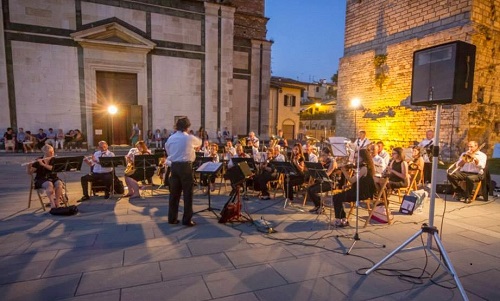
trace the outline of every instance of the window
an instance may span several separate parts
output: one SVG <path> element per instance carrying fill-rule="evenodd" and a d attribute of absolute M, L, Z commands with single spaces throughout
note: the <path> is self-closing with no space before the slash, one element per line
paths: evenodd
<path fill-rule="evenodd" d="M 284 98 L 284 106 L 287 106 L 292 107 L 296 106 L 296 97 L 293 95 L 285 95 Z"/>

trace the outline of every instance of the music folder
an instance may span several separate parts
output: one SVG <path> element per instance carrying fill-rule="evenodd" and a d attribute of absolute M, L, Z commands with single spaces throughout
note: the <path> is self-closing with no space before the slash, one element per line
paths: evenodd
<path fill-rule="evenodd" d="M 277 171 L 280 173 L 291 175 L 297 175 L 298 173 L 297 169 L 293 166 L 291 162 L 285 162 L 273 161 L 273 164 Z"/>
<path fill-rule="evenodd" d="M 81 167 L 83 162 L 84 156 L 77 156 L 73 157 L 54 157 L 53 166 L 53 172 L 60 172 L 77 171 L 81 170 Z"/>
<path fill-rule="evenodd" d="M 126 161 L 124 156 L 116 156 L 114 157 L 99 157 L 99 164 L 103 167 L 107 167 L 107 168 L 119 166 L 119 165 L 126 166 Z"/>

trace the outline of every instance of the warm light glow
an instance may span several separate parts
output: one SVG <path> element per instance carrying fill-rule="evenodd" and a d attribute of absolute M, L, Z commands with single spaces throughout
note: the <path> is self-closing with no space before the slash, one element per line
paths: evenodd
<path fill-rule="evenodd" d="M 117 108 L 116 106 L 112 105 L 110 105 L 107 110 L 109 114 L 114 115 L 116 114 L 118 109 Z"/>
<path fill-rule="evenodd" d="M 361 103 L 361 100 L 358 98 L 353 98 L 351 101 L 351 107 L 355 109 L 359 108 Z"/>
<path fill-rule="evenodd" d="M 321 105 L 321 103 L 315 103 L 316 108 L 317 107 L 320 107 Z"/>

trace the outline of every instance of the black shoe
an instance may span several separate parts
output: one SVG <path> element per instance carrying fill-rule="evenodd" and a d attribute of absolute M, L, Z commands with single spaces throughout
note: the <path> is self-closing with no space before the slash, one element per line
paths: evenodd
<path fill-rule="evenodd" d="M 181 223 L 185 226 L 190 227 L 197 225 L 196 224 L 194 221 L 189 221 L 191 222 L 183 223 L 185 222 Z"/>
<path fill-rule="evenodd" d="M 109 193 L 107 196 L 106 194 L 104 198 L 106 199 L 109 199 L 110 197 Z"/>
<path fill-rule="evenodd" d="M 466 204 L 470 204 L 472 202 L 470 198 L 465 198 L 464 203 Z"/>
<path fill-rule="evenodd" d="M 179 220 L 174 220 L 176 221 L 168 221 L 169 224 L 179 224 Z"/>
<path fill-rule="evenodd" d="M 85 195 L 80 199 L 79 198 L 78 202 L 82 202 L 90 199 L 90 197 Z"/>

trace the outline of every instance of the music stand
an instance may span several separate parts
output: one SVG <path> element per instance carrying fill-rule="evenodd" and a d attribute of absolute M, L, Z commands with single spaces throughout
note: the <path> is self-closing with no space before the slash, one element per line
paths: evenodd
<path fill-rule="evenodd" d="M 160 156 L 159 156 L 148 154 L 144 155 L 135 155 L 134 158 L 134 168 L 139 169 L 143 169 L 143 174 L 141 182 L 142 181 L 146 181 L 154 175 L 155 167 L 159 164 L 159 160 Z M 151 189 L 153 195 L 153 183 L 151 179 Z"/>
<path fill-rule="evenodd" d="M 120 165 L 124 166 L 128 165 L 126 163 L 125 156 L 117 156 L 113 157 L 99 157 L 99 164 L 103 167 L 107 168 L 111 168 L 113 169 L 112 174 L 112 185 L 110 193 L 111 196 L 114 196 L 115 180 L 115 167 L 120 166 Z"/>
<path fill-rule="evenodd" d="M 256 167 L 255 162 L 253 158 L 234 158 L 230 159 L 232 160 L 234 165 L 238 165 L 241 163 L 245 162 L 253 173 L 255 173 L 256 169 Z M 246 180 L 243 184 L 244 192 L 243 199 L 246 200 L 248 199 L 247 193 L 247 189 Z"/>
<path fill-rule="evenodd" d="M 219 223 L 232 222 L 238 222 L 253 221 L 249 214 L 246 212 L 247 216 L 242 215 L 241 210 L 243 206 L 240 197 L 240 190 L 244 185 L 247 178 L 252 175 L 252 173 L 248 165 L 244 160 L 236 165 L 228 169 L 224 177 L 230 180 L 232 188 L 232 191 L 230 192 L 229 199 L 226 203 L 221 211 L 220 216 Z"/>
<path fill-rule="evenodd" d="M 300 173 L 297 170 L 291 162 L 283 162 L 273 161 L 273 164 L 276 169 L 278 173 L 282 173 L 285 174 L 287 195 L 289 190 L 290 181 L 289 177 L 292 175 L 296 175 Z M 303 212 L 303 210 L 299 208 L 296 208 L 286 196 L 283 208 L 285 209 L 289 204 L 291 207 Z"/>
<path fill-rule="evenodd" d="M 218 162 L 205 162 L 195 171 L 198 172 L 202 175 L 204 174 L 207 175 L 207 180 L 209 184 L 213 175 L 214 176 L 221 168 L 222 168 L 223 164 Z M 211 197 L 210 188 L 209 186 L 207 190 L 208 192 L 208 207 L 205 209 L 195 212 L 195 214 L 198 213 L 208 211 L 212 212 L 218 219 L 218 217 L 216 213 L 215 210 L 221 210 L 216 208 L 211 207 Z M 210 157 L 205 157 L 208 159 L 213 159 Z"/>
<path fill-rule="evenodd" d="M 319 181 L 320 187 L 320 196 L 323 192 L 322 190 L 323 188 L 323 183 L 327 182 L 328 183 L 332 183 L 332 181 L 328 176 L 326 172 L 326 170 L 321 163 L 309 162 L 305 161 L 307 162 L 304 162 L 306 167 L 309 172 L 309 175 L 314 179 Z M 329 218 L 331 222 L 332 214 L 332 208 L 330 208 L 330 216 Z M 318 217 L 320 216 L 319 215 L 322 211 L 321 207 L 318 213 Z M 328 228 L 330 229 L 331 224 L 329 222 Z M 319 206 L 323 207 L 322 201 Z"/>
<path fill-rule="evenodd" d="M 64 188 L 65 200 L 68 200 L 66 183 L 66 176 L 65 172 L 78 171 L 80 171 L 83 163 L 84 156 L 76 156 L 74 157 L 55 157 L 53 162 L 52 165 L 53 167 L 52 172 L 58 173 L 62 172 L 64 175 Z"/>
<path fill-rule="evenodd" d="M 232 159 L 234 165 L 237 165 L 242 162 L 246 162 L 251 170 L 254 171 L 255 171 L 256 167 L 255 162 L 253 158 L 231 158 L 231 161 Z"/>

